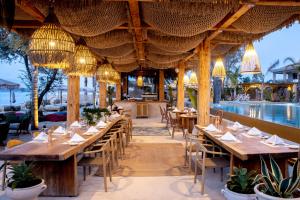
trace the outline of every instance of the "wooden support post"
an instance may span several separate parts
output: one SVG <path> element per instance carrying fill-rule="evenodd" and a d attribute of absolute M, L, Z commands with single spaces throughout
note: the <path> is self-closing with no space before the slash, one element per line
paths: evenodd
<path fill-rule="evenodd" d="M 116 84 L 116 101 L 121 101 L 121 83 L 119 80 Z"/>
<path fill-rule="evenodd" d="M 184 108 L 184 79 L 185 67 L 184 63 L 180 63 L 179 66 L 178 79 L 177 96 L 177 107 L 179 110 L 183 110 Z"/>
<path fill-rule="evenodd" d="M 106 98 L 107 94 L 106 83 L 104 82 L 100 82 L 99 85 L 99 104 L 100 108 L 106 108 L 107 106 Z"/>
<path fill-rule="evenodd" d="M 77 121 L 79 120 L 80 112 L 80 77 L 76 76 L 68 76 L 68 88 L 67 107 L 67 123 L 69 126 L 72 122 Z"/>
<path fill-rule="evenodd" d="M 198 125 L 203 126 L 205 126 L 209 124 L 210 107 L 210 95 L 211 91 L 210 82 L 210 61 L 211 57 L 210 50 L 210 42 L 207 40 L 200 44 L 199 49 L 199 58 L 198 79 L 198 121 Z"/>
<path fill-rule="evenodd" d="M 165 80 L 164 76 L 164 72 L 161 68 L 159 71 L 159 101 L 163 101 L 165 100 L 164 87 L 164 80 Z"/>

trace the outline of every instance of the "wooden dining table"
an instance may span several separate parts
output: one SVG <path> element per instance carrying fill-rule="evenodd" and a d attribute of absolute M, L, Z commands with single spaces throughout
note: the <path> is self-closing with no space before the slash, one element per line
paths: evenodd
<path fill-rule="evenodd" d="M 194 126 L 197 122 L 197 114 L 193 113 L 189 113 L 185 114 L 181 114 L 180 117 L 183 129 L 187 129 L 189 133 L 193 133 L 192 132 Z"/>
<path fill-rule="evenodd" d="M 72 145 L 65 143 L 71 139 L 67 136 L 53 136 L 54 140 L 49 143 L 44 143 L 32 141 L 23 144 L 0 152 L 0 160 L 16 160 L 33 162 L 34 170 L 35 174 L 45 180 L 47 188 L 42 194 L 44 196 L 78 196 L 79 190 L 77 167 L 77 162 L 78 156 L 84 149 L 97 141 L 115 124 L 124 117 L 120 117 L 113 120 L 103 129 L 99 129 L 99 132 L 93 135 L 88 136 L 83 134 L 87 130 L 77 129 L 74 132 L 80 135 L 86 139 L 85 141 L 77 145 Z"/>
<path fill-rule="evenodd" d="M 260 156 L 263 156 L 267 161 L 269 155 L 273 157 L 286 175 L 288 172 L 288 160 L 291 158 L 296 158 L 298 155 L 299 149 L 293 149 L 286 145 L 279 145 L 273 146 L 264 142 L 266 139 L 256 136 L 248 136 L 246 132 L 251 127 L 245 127 L 245 129 L 234 131 L 228 128 L 231 123 L 227 120 L 223 120 L 220 128 L 219 128 L 221 132 L 214 132 L 206 131 L 205 128 L 198 125 L 195 126 L 198 130 L 202 132 L 206 138 L 210 140 L 217 145 L 230 154 L 230 172 L 232 175 L 233 168 L 234 166 L 239 167 L 243 167 L 247 168 L 251 170 L 257 170 L 259 173 L 260 167 Z M 219 138 L 228 131 L 229 131 L 239 140 L 237 141 L 224 141 Z M 273 133 L 268 133 L 262 132 L 262 134 L 269 137 L 276 133 L 276 129 Z M 285 144 L 289 144 L 300 145 L 290 141 L 285 140 Z"/>

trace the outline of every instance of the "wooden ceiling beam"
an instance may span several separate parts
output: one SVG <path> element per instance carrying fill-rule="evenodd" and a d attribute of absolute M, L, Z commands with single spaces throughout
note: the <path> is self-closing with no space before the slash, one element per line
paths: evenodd
<path fill-rule="evenodd" d="M 145 59 L 145 52 L 143 42 L 143 34 L 142 29 L 140 16 L 139 9 L 139 2 L 136 0 L 129 0 L 128 2 L 131 19 L 131 23 L 133 27 L 135 39 L 137 50 L 138 59 L 144 61 Z"/>
<path fill-rule="evenodd" d="M 13 26 L 13 28 L 20 28 L 24 29 L 22 28 L 28 29 L 26 28 L 30 29 L 34 29 L 39 28 L 42 24 L 41 22 L 34 20 L 15 20 Z"/>
<path fill-rule="evenodd" d="M 249 0 L 247 1 L 242 1 L 242 4 L 248 4 L 250 3 L 254 4 L 258 6 L 287 6 L 291 7 L 296 6 L 296 7 L 300 6 L 300 2 L 297 0 L 292 1 L 290 0 L 280 0 L 282 1 L 276 0 L 277 1 L 273 0 Z"/>
<path fill-rule="evenodd" d="M 40 22 L 43 22 L 45 18 L 45 16 L 34 6 L 27 0 L 18 0 L 16 5 L 26 13 L 34 18 Z"/>

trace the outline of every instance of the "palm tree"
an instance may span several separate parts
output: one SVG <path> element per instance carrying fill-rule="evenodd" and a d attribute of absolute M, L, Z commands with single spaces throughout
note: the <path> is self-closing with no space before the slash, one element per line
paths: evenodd
<path fill-rule="evenodd" d="M 227 77 L 230 81 L 231 85 L 232 86 L 234 91 L 232 92 L 234 92 L 233 97 L 236 98 L 237 88 L 238 88 L 239 78 L 241 77 L 240 72 L 240 68 L 238 67 L 233 67 L 235 68 L 231 68 L 228 72 L 227 70 Z"/>
<path fill-rule="evenodd" d="M 300 67 L 298 67 L 297 72 L 298 70 L 297 77 L 298 80 L 297 85 L 296 100 L 298 102 L 299 102 L 300 94 Z M 286 59 L 285 57 L 284 63 L 289 62 L 293 65 L 297 63 L 300 63 L 298 62 L 292 58 L 291 57 L 287 57 Z"/>

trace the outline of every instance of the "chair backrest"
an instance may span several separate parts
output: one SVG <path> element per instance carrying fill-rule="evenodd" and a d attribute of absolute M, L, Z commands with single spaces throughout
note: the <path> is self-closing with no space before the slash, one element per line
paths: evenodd
<path fill-rule="evenodd" d="M 164 112 L 161 106 L 159 106 L 161 115 L 163 116 L 164 114 Z"/>
<path fill-rule="evenodd" d="M 223 110 L 217 110 L 215 114 L 215 115 L 219 117 L 219 121 L 221 125 L 223 117 L 224 113 Z"/>

